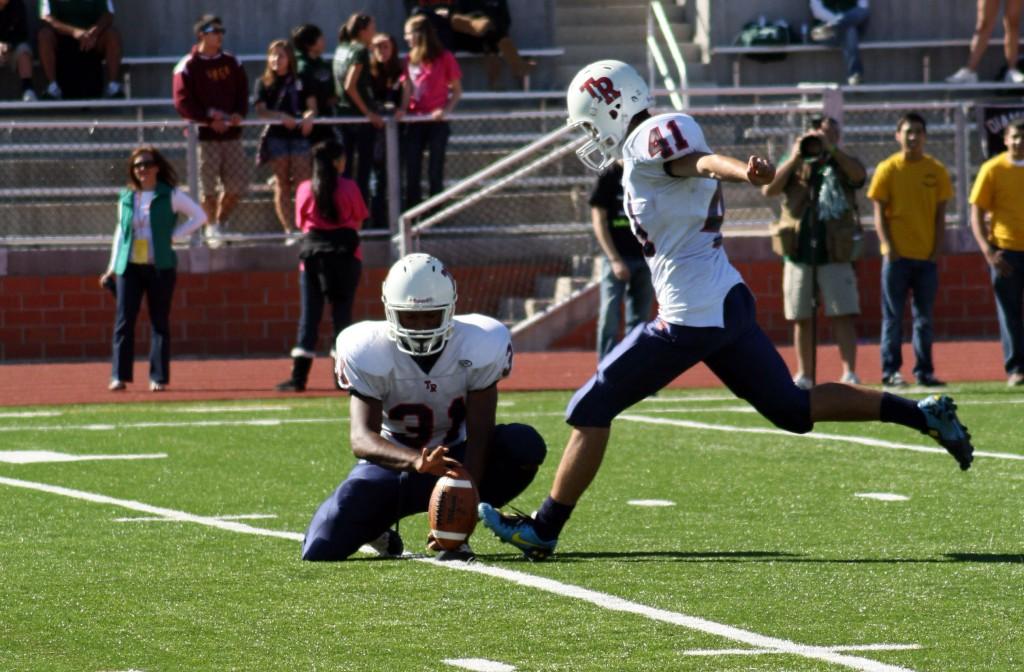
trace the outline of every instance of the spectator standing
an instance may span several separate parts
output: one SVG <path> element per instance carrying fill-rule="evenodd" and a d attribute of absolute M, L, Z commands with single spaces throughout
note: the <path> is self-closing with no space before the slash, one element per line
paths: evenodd
<path fill-rule="evenodd" d="M 914 374 L 919 386 L 940 386 L 945 384 L 935 377 L 932 356 L 934 303 L 938 288 L 938 259 L 943 251 L 946 204 L 953 194 L 948 172 L 941 162 L 925 153 L 926 121 L 919 114 L 910 112 L 899 119 L 895 138 L 902 149 L 877 165 L 867 196 L 874 201 L 874 218 L 882 255 L 882 294 L 883 314 L 881 340 L 882 381 L 884 385 L 897 386 L 906 384 L 900 372 L 902 361 L 902 321 L 907 293 L 912 292 L 913 346 L 916 360 Z"/>
<path fill-rule="evenodd" d="M 404 36 L 410 47 L 402 78 L 403 86 L 402 104 L 399 113 L 407 112 L 412 115 L 429 117 L 430 121 L 409 123 L 406 128 L 406 207 L 412 207 L 422 200 L 421 176 L 423 155 L 429 149 L 428 175 L 429 193 L 433 196 L 443 190 L 445 154 L 450 131 L 446 116 L 451 114 L 461 97 L 461 72 L 453 54 L 442 46 L 429 20 L 420 14 L 408 19 L 405 24 Z"/>
<path fill-rule="evenodd" d="M 32 52 L 28 42 L 27 16 L 23 0 L 0 0 L 0 67 L 10 66 L 20 79 L 23 102 L 31 102 L 38 99 L 32 85 Z"/>
<path fill-rule="evenodd" d="M 589 199 L 594 234 L 603 252 L 600 289 L 600 308 L 597 327 L 597 351 L 599 360 L 609 353 L 619 340 L 619 326 L 623 304 L 625 309 L 626 334 L 649 318 L 653 304 L 654 294 L 650 271 L 639 242 L 632 232 L 629 220 L 623 208 L 624 192 L 622 185 L 623 168 L 621 162 L 616 162 L 599 175 Z"/>
<path fill-rule="evenodd" d="M 291 38 L 296 60 L 296 70 L 306 95 L 312 95 L 315 99 L 316 116 L 334 116 L 338 99 L 335 89 L 331 64 L 322 58 L 325 48 L 325 38 L 320 28 L 312 24 L 305 24 L 292 29 Z M 313 144 L 329 139 L 335 139 L 335 127 L 323 124 L 315 125 L 308 140 Z"/>
<path fill-rule="evenodd" d="M 123 97 L 124 93 L 120 81 L 122 46 L 121 37 L 113 25 L 114 7 L 112 0 L 39 0 L 39 15 L 43 23 L 38 34 L 38 45 L 40 61 L 48 83 L 44 96 L 58 101 L 64 95 L 57 81 L 59 53 L 95 52 L 101 55 L 106 64 L 107 80 L 104 96 L 110 98 Z"/>
<path fill-rule="evenodd" d="M 393 37 L 384 33 L 377 33 L 371 44 L 371 57 L 370 61 L 371 83 L 374 98 L 380 110 L 385 113 L 397 111 L 401 103 L 402 87 L 401 83 L 402 65 L 398 55 L 397 43 Z M 371 199 L 371 222 L 375 228 L 388 228 L 389 224 L 388 211 L 386 137 L 385 129 L 375 129 L 372 178 L 370 183 Z"/>
<path fill-rule="evenodd" d="M 1006 0 L 1002 3 L 998 0 L 977 0 L 976 22 L 967 63 L 955 73 L 945 80 L 949 83 L 974 83 L 978 81 L 977 69 L 987 48 L 999 12 L 1000 4 L 1004 5 L 1003 25 L 1004 29 L 1004 53 L 1007 65 L 1004 81 L 1010 83 L 1024 83 L 1024 75 L 1018 67 L 1021 9 L 1023 0 Z"/>
<path fill-rule="evenodd" d="M 771 182 L 761 189 L 765 196 L 783 195 L 781 219 L 797 229 L 796 249 L 785 257 L 783 283 L 785 319 L 793 322 L 797 367 L 794 383 L 802 389 L 810 389 L 816 380 L 812 318 L 814 284 L 819 288 L 826 315 L 830 318 L 843 367 L 841 383 L 860 384 L 860 379 L 855 372 L 856 350 L 855 317 L 860 314 L 857 281 L 852 262 L 858 251 L 854 244 L 860 235 L 860 223 L 856 208 L 855 190 L 864 187 L 866 172 L 862 163 L 839 147 L 840 129 L 838 122 L 830 117 L 812 119 L 809 131 L 795 140 L 788 157 L 784 158 Z"/>
<path fill-rule="evenodd" d="M 376 32 L 375 21 L 369 14 L 353 13 L 338 32 L 339 44 L 335 52 L 333 70 L 338 98 L 339 115 L 349 117 L 364 117 L 369 123 L 343 124 L 341 128 L 346 152 L 346 177 L 354 177 L 365 202 L 369 202 L 369 179 L 373 163 L 374 130 L 383 128 L 384 122 L 378 110 L 371 86 L 369 46 Z"/>
<path fill-rule="evenodd" d="M 290 234 L 294 226 L 291 220 L 293 187 L 310 176 L 310 150 L 309 137 L 313 129 L 313 122 L 316 112 L 316 98 L 310 93 L 306 93 L 296 73 L 294 53 L 287 41 L 275 39 L 268 47 L 265 71 L 255 85 L 254 106 L 258 117 L 276 122 L 268 126 L 261 137 L 258 153 L 258 160 L 270 163 L 274 174 L 274 200 L 276 214 L 285 233 Z"/>
<path fill-rule="evenodd" d="M 145 146 L 135 149 L 130 156 L 128 165 L 129 181 L 119 198 L 119 222 L 114 235 L 109 266 L 100 279 L 100 285 L 106 288 L 116 274 L 116 318 L 114 328 L 111 391 L 123 390 L 133 378 L 134 342 L 135 322 L 145 293 L 151 325 L 150 356 L 150 391 L 163 391 L 170 380 L 170 340 L 169 317 L 176 278 L 177 257 L 172 247 L 172 239 L 186 239 L 205 222 L 206 216 L 202 208 L 176 187 L 177 177 L 171 165 L 154 147 Z M 186 221 L 176 224 L 180 215 L 186 216 Z"/>
<path fill-rule="evenodd" d="M 219 247 L 222 243 L 221 234 L 246 188 L 249 175 L 248 163 L 241 140 L 242 132 L 240 124 L 248 111 L 248 80 L 244 70 L 235 56 L 222 50 L 225 29 L 219 17 L 208 14 L 202 16 L 193 26 L 198 42 L 175 67 L 173 79 L 174 107 L 183 118 L 200 124 L 198 154 L 200 199 L 208 217 L 206 232 L 209 247 Z"/>
<path fill-rule="evenodd" d="M 315 355 L 319 328 L 325 300 L 330 300 L 334 338 L 351 323 L 351 311 L 362 268 L 362 254 L 359 248 L 359 231 L 368 213 L 360 192 L 353 181 L 342 176 L 346 159 L 342 145 L 335 140 L 328 140 L 313 147 L 313 178 L 300 183 L 296 192 L 295 221 L 303 236 L 300 255 L 299 278 L 301 308 L 296 346 L 291 351 L 292 369 L 290 378 L 276 386 L 277 391 L 304 391 Z"/>
<path fill-rule="evenodd" d="M 811 35 L 814 40 L 837 43 L 842 51 L 846 69 L 847 82 L 851 85 L 859 85 L 863 78 L 863 67 L 859 50 L 859 43 L 869 17 L 869 0 L 810 0 L 811 15 L 822 23 L 813 29 Z"/>
<path fill-rule="evenodd" d="M 1024 385 L 1024 287 L 1024 188 L 1024 119 L 1017 118 L 1006 127 L 1004 138 L 1008 150 L 990 159 L 983 164 L 974 183 L 970 197 L 972 206 L 971 221 L 973 234 L 991 270 L 991 277 L 997 306 L 1005 368 L 1010 386 Z"/>

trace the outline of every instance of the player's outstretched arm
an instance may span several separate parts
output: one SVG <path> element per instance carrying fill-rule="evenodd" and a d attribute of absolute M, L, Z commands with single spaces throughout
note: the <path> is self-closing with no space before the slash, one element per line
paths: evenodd
<path fill-rule="evenodd" d="M 701 177 L 731 182 L 747 182 L 755 186 L 762 186 L 770 184 L 775 175 L 775 166 L 768 160 L 755 155 L 750 156 L 746 163 L 729 156 L 696 152 L 671 161 L 667 164 L 669 174 L 679 177 Z"/>

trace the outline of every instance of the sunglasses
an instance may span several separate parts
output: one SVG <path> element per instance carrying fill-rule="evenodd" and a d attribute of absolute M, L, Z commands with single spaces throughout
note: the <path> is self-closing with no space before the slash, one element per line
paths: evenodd
<path fill-rule="evenodd" d="M 212 26 L 208 26 L 203 28 L 200 32 L 203 34 L 222 34 L 222 35 L 226 33 L 226 29 L 222 27 Z"/>
<path fill-rule="evenodd" d="M 157 165 L 155 161 L 151 160 L 140 160 L 142 161 L 137 161 L 132 164 L 132 168 L 135 170 L 142 169 L 146 169 Z"/>

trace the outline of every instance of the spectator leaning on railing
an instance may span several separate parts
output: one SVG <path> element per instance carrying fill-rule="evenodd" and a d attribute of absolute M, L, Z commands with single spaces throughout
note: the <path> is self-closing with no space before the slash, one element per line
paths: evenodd
<path fill-rule="evenodd" d="M 38 34 L 38 45 L 40 61 L 48 84 L 43 96 L 52 99 L 62 99 L 63 93 L 57 82 L 57 62 L 59 50 L 68 53 L 99 51 L 106 63 L 108 80 L 104 95 L 108 97 L 123 97 L 123 90 L 119 80 L 122 50 L 121 38 L 113 24 L 114 6 L 112 0 L 39 0 L 39 15 L 43 23 Z"/>
<path fill-rule="evenodd" d="M 402 65 L 398 55 L 397 43 L 391 35 L 378 32 L 374 37 L 371 44 L 370 73 L 372 90 L 379 109 L 385 113 L 394 113 L 401 103 L 402 88 L 401 83 Z M 371 182 L 371 217 L 370 221 L 375 228 L 388 228 L 387 185 L 386 134 L 384 129 L 376 129 L 373 150 L 373 174 L 374 178 Z"/>
<path fill-rule="evenodd" d="M 340 116 L 353 117 L 363 117 L 370 123 L 346 124 L 341 126 L 346 155 L 345 176 L 355 179 L 365 202 L 369 201 L 369 179 L 373 163 L 374 129 L 381 129 L 384 124 L 373 98 L 371 83 L 369 46 L 376 33 L 376 24 L 372 16 L 354 12 L 340 28 L 338 36 L 339 43 L 334 56 L 333 69 L 338 100 L 338 111 Z"/>
<path fill-rule="evenodd" d="M 312 24 L 304 24 L 293 29 L 291 33 L 291 39 L 296 59 L 296 69 L 306 94 L 314 96 L 316 104 L 316 116 L 334 116 L 338 99 L 335 89 L 331 63 L 322 58 L 325 48 L 325 38 L 320 28 Z M 315 125 L 309 139 L 312 144 L 325 140 L 335 138 L 335 126 L 322 124 Z"/>
<path fill-rule="evenodd" d="M 248 111 L 248 82 L 244 69 L 233 55 L 222 50 L 224 28 L 220 18 L 212 15 L 204 15 L 196 22 L 194 29 L 198 42 L 174 68 L 173 95 L 175 108 L 183 118 L 200 124 L 198 153 L 200 198 L 208 219 L 206 234 L 209 246 L 216 247 L 221 244 L 220 234 L 245 191 L 249 177 L 248 164 L 242 144 L 240 123 Z M 222 189 L 218 198 L 218 181 Z"/>
<path fill-rule="evenodd" d="M 37 97 L 32 85 L 32 52 L 28 42 L 27 16 L 23 0 L 0 0 L 0 68 L 10 65 L 20 79 L 22 92 L 22 100 L 26 102 L 36 101 Z"/>

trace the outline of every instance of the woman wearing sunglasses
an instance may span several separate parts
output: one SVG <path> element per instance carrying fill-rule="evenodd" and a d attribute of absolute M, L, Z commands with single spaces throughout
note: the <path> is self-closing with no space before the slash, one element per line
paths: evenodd
<path fill-rule="evenodd" d="M 100 279 L 100 286 L 116 288 L 116 314 L 113 337 L 112 376 L 109 386 L 110 391 L 123 390 L 133 378 L 134 342 L 135 322 L 145 293 L 151 325 L 150 354 L 150 390 L 156 392 L 164 390 L 169 381 L 170 338 L 169 315 L 176 278 L 177 259 L 171 243 L 173 238 L 186 238 L 206 222 L 207 216 L 199 205 L 177 188 L 177 176 L 172 166 L 154 147 L 144 146 L 132 151 L 128 164 L 128 183 L 119 196 L 118 225 L 114 234 L 109 266 Z M 184 216 L 186 221 L 179 223 L 179 216 Z"/>

